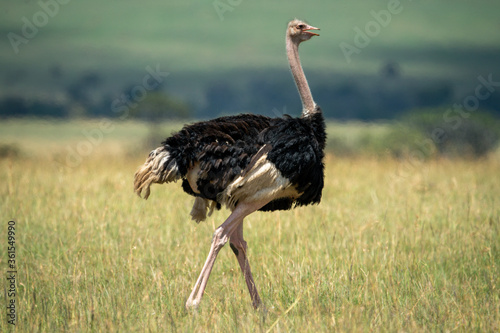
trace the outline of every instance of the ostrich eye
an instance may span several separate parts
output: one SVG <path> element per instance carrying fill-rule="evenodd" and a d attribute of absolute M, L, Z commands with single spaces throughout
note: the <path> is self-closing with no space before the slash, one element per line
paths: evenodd
<path fill-rule="evenodd" d="M 304 28 L 304 25 L 303 24 L 299 24 L 297 27 L 297 28 L 302 29 Z"/>

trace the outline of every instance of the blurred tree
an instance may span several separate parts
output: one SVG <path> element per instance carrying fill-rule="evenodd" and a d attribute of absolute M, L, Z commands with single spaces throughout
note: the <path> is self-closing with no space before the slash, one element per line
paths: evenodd
<path fill-rule="evenodd" d="M 145 146 L 148 148 L 155 148 L 164 138 L 164 133 L 161 132 L 160 127 L 161 121 L 168 120 L 184 120 L 190 117 L 190 109 L 187 104 L 163 93 L 158 91 L 149 91 L 144 98 L 136 102 L 137 106 L 130 109 L 130 116 L 134 118 L 146 121 L 148 123 L 149 131 L 148 137 L 146 139 Z"/>
<path fill-rule="evenodd" d="M 71 108 L 73 110 L 77 109 L 82 111 L 75 112 L 71 111 L 71 115 L 84 116 L 104 116 L 103 111 L 99 107 L 101 95 L 99 89 L 102 85 L 104 81 L 101 75 L 96 72 L 87 72 L 82 75 L 74 82 L 70 84 L 66 87 L 66 92 L 70 100 Z"/>
<path fill-rule="evenodd" d="M 447 109 L 441 108 L 410 112 L 402 118 L 411 127 L 419 130 L 429 138 L 430 138 L 436 147 L 439 154 L 452 157 L 482 157 L 495 150 L 500 138 L 500 120 L 485 112 L 476 111 L 467 118 L 452 118 L 445 117 Z"/>
<path fill-rule="evenodd" d="M 7 158 L 13 158 L 17 157 L 21 155 L 21 151 L 17 144 L 13 143 L 9 144 L 10 143 L 0 143 L 0 159 Z"/>
<path fill-rule="evenodd" d="M 143 99 L 133 102 L 138 105 L 130 110 L 130 116 L 135 118 L 154 123 L 164 120 L 181 119 L 186 119 L 190 117 L 190 109 L 187 104 L 163 93 L 158 91 L 152 91 L 147 93 Z"/>
<path fill-rule="evenodd" d="M 23 117 L 27 116 L 34 117 L 66 117 L 68 114 L 68 110 L 64 106 L 53 101 L 41 99 L 29 99 L 18 96 L 9 96 L 0 101 L 0 117 Z"/>
<path fill-rule="evenodd" d="M 382 66 L 380 70 L 380 74 L 385 78 L 390 79 L 399 78 L 401 75 L 401 71 L 400 67 L 398 63 L 394 61 L 388 61 Z"/>

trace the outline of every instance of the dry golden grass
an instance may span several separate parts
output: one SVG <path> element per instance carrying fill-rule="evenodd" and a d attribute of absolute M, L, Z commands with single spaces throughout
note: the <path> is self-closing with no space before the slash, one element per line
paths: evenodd
<path fill-rule="evenodd" d="M 147 156 L 148 150 L 133 154 L 125 146 L 131 143 L 108 138 L 77 166 L 69 168 L 60 163 L 65 143 L 40 153 L 34 151 L 0 160 L 2 226 L 0 239 L 6 244 L 7 221 L 16 219 L 16 245 L 18 269 L 17 292 L 17 330 L 22 331 L 150 331 L 213 332 L 228 331 L 259 332 L 378 331 L 498 331 L 500 327 L 499 265 L 500 179 L 498 172 L 500 161 L 495 157 L 478 161 L 440 160 L 413 164 L 404 160 L 368 158 L 339 158 L 329 155 L 326 161 L 326 183 L 322 204 L 286 212 L 252 214 L 245 222 L 245 233 L 254 276 L 266 309 L 254 312 L 234 254 L 225 248 L 220 253 L 199 310 L 193 313 L 185 310 L 184 305 L 208 252 L 212 233 L 228 214 L 225 210 L 216 212 L 205 222 L 198 225 L 188 219 L 193 198 L 183 193 L 178 184 L 154 186 L 149 201 L 140 200 L 132 191 L 133 173 Z M 0 321 L 0 330 L 6 331 L 9 325 L 4 315 Z M 6 255 L 1 255 L 0 266 L 6 272 Z M 29 147 L 22 145 L 20 150 L 27 152 Z"/>

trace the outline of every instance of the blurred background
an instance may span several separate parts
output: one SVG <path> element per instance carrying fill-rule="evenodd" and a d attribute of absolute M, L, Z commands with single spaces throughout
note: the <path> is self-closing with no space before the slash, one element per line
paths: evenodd
<path fill-rule="evenodd" d="M 300 114 L 300 100 L 289 71 L 285 53 L 284 35 L 287 22 L 297 16 L 320 28 L 320 36 L 301 46 L 301 59 L 315 99 L 330 121 L 330 148 L 339 154 L 350 154 L 359 150 L 384 151 L 396 157 L 418 148 L 426 157 L 436 154 L 482 156 L 496 149 L 499 135 L 500 89 L 500 2 L 493 0 L 474 2 L 467 0 L 442 1 L 378 0 L 356 2 L 323 0 L 313 1 L 214 0 L 206 1 L 195 0 L 176 2 L 150 0 L 143 2 L 124 0 L 97 1 L 53 0 L 25 1 L 1 0 L 0 27 L 3 37 L 0 41 L 0 113 L 3 147 L 9 153 L 21 134 L 28 136 L 39 128 L 36 119 L 61 126 L 71 122 L 75 140 L 87 140 L 81 129 L 100 127 L 81 122 L 105 118 L 110 120 L 115 134 L 119 132 L 119 126 L 136 122 L 150 129 L 149 133 L 164 132 L 158 124 L 171 124 L 245 112 L 275 116 Z M 52 127 L 39 135 L 64 138 L 63 132 Z M 422 144 L 429 138 L 433 144 Z"/>

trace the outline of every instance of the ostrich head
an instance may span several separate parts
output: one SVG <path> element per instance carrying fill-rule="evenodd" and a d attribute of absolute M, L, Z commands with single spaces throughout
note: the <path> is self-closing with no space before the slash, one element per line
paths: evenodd
<path fill-rule="evenodd" d="M 313 36 L 319 36 L 319 34 L 309 31 L 310 30 L 320 30 L 320 29 L 309 25 L 301 20 L 296 19 L 289 22 L 288 27 L 288 33 L 291 38 L 294 42 L 299 43 L 309 40 Z"/>

